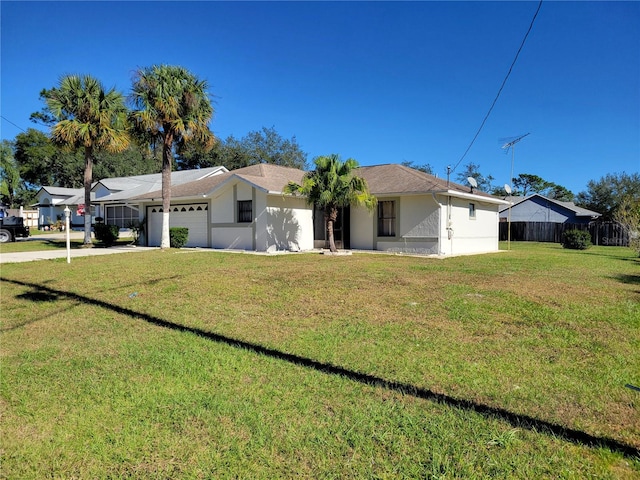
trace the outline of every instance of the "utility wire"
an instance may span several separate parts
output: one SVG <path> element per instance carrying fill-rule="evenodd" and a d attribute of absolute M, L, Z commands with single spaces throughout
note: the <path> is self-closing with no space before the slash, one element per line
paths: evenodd
<path fill-rule="evenodd" d="M 17 128 L 24 132 L 26 132 L 25 130 L 11 121 L 9 120 L 5 117 L 0 115 L 0 119 L 1 118 Z"/>
<path fill-rule="evenodd" d="M 544 0 L 540 0 L 536 11 L 532 19 L 528 29 L 523 39 L 512 63 L 499 89 L 497 94 L 481 124 L 471 142 L 462 156 L 453 168 L 449 173 L 453 173 L 465 157 L 472 147 L 484 126 L 494 107 L 512 71 L 531 30 Z"/>

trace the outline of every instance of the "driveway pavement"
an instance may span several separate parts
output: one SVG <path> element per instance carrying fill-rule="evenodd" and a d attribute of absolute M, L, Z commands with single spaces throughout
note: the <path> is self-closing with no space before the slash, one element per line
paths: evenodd
<path fill-rule="evenodd" d="M 0 253 L 0 264 L 25 262 L 61 258 L 67 258 L 67 251 L 64 247 L 60 249 L 37 251 L 9 253 Z M 108 248 L 78 248 L 69 250 L 71 259 L 80 257 L 136 252 L 156 249 L 156 247 L 117 246 Z M 18 242 L 26 242 L 36 240 L 46 240 L 50 239 L 61 240 L 66 240 L 66 233 L 50 233 L 52 234 L 39 235 L 22 239 L 18 239 Z M 80 231 L 72 231 L 69 238 L 76 239 L 84 239 L 84 232 Z"/>

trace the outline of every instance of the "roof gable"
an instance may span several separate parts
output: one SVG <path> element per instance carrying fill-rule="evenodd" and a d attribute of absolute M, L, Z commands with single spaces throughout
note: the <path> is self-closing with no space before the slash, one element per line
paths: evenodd
<path fill-rule="evenodd" d="M 576 216 L 581 217 L 586 217 L 597 218 L 601 216 L 600 213 L 577 206 L 572 202 L 566 202 L 546 197 L 540 194 L 536 193 L 526 197 L 508 197 L 509 201 L 513 202 L 511 206 L 512 208 L 518 205 L 520 205 L 526 202 L 533 202 L 546 208 L 551 208 L 557 210 L 565 210 L 571 212 Z M 507 209 L 509 205 L 500 208 L 501 212 Z"/>
<path fill-rule="evenodd" d="M 355 174 L 365 179 L 369 187 L 370 192 L 374 195 L 430 194 L 435 193 L 461 197 L 482 199 L 494 203 L 505 203 L 502 199 L 474 189 L 469 186 L 461 185 L 399 164 L 386 164 L 377 166 L 361 167 L 355 170 Z"/>
<path fill-rule="evenodd" d="M 247 183 L 267 193 L 282 193 L 283 188 L 291 181 L 298 183 L 302 181 L 305 172 L 298 169 L 269 164 L 257 164 L 217 175 L 204 178 L 194 181 L 172 186 L 172 198 L 179 198 L 203 196 L 209 195 L 233 180 L 239 180 Z M 161 198 L 161 190 L 157 189 L 134 198 L 138 200 Z"/>
<path fill-rule="evenodd" d="M 141 196 L 147 193 L 161 190 L 162 186 L 162 173 L 156 173 L 129 177 L 123 177 L 107 179 L 102 180 L 98 183 L 113 192 L 112 193 L 100 198 L 100 201 L 110 202 L 128 200 Z M 172 187 L 195 181 L 220 175 L 228 172 L 227 168 L 220 166 L 198 169 L 175 171 L 171 172 L 171 181 Z"/>

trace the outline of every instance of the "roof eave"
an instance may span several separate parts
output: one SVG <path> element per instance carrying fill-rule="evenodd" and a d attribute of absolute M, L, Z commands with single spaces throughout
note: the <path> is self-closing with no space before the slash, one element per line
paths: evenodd
<path fill-rule="evenodd" d="M 449 196 L 482 202 L 487 203 L 499 205 L 510 205 L 510 202 L 496 197 L 490 197 L 469 193 L 452 190 L 448 190 L 434 191 L 432 193 L 436 194 Z"/>

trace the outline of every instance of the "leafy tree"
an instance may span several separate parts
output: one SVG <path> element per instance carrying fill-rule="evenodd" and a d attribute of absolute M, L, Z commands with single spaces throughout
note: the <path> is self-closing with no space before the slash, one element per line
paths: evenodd
<path fill-rule="evenodd" d="M 619 205 L 613 216 L 614 220 L 621 224 L 629 237 L 629 247 L 636 251 L 640 257 L 640 197 L 633 198 L 631 195 L 626 195 L 622 200 Z"/>
<path fill-rule="evenodd" d="M 573 202 L 575 195 L 571 191 L 564 187 L 560 185 L 553 183 L 549 183 L 547 188 L 545 189 L 543 193 L 546 197 L 560 201 L 569 202 Z"/>
<path fill-rule="evenodd" d="M 492 195 L 499 197 L 507 197 L 511 195 L 513 195 L 513 193 L 510 194 L 506 192 L 504 186 L 494 186 L 490 192 L 488 192 Z"/>
<path fill-rule="evenodd" d="M 207 83 L 198 79 L 182 66 L 156 65 L 137 71 L 133 86 L 132 101 L 136 109 L 131 116 L 136 130 L 153 144 L 158 143 L 162 144 L 162 180 L 163 216 L 161 242 L 161 249 L 170 248 L 169 225 L 169 217 L 171 194 L 171 176 L 174 148 L 179 151 L 192 141 L 201 144 L 205 151 L 213 146 L 215 139 L 208 126 L 213 114 L 213 108 L 207 92 Z"/>
<path fill-rule="evenodd" d="M 246 150 L 248 154 L 250 164 L 267 163 L 288 167 L 297 168 L 304 170 L 306 166 L 306 154 L 302 151 L 297 143 L 295 136 L 288 140 L 283 138 L 276 132 L 274 127 L 269 128 L 263 127 L 261 131 L 251 132 L 241 140 L 241 144 Z"/>
<path fill-rule="evenodd" d="M 22 184 L 18 168 L 13 155 L 13 145 L 8 140 L 3 140 L 0 146 L 0 199 L 11 208 L 15 208 L 18 204 L 18 197 Z"/>
<path fill-rule="evenodd" d="M 82 150 L 70 151 L 55 145 L 46 134 L 34 129 L 28 129 L 27 132 L 18 134 L 15 139 L 15 158 L 22 179 L 30 191 L 46 185 L 73 188 L 81 188 L 83 184 L 83 172 L 84 156 Z M 94 152 L 93 179 L 99 179 L 153 173 L 159 171 L 160 162 L 152 154 L 147 147 L 141 147 L 133 143 L 123 152 L 113 153 L 106 151 Z"/>
<path fill-rule="evenodd" d="M 428 164 L 421 164 L 417 165 L 412 161 L 405 161 L 401 162 L 402 167 L 403 166 L 417 170 L 428 174 L 433 175 L 433 169 L 431 165 L 427 163 Z"/>
<path fill-rule="evenodd" d="M 354 205 L 364 206 L 370 210 L 374 209 L 377 203 L 376 198 L 370 194 L 367 183 L 364 179 L 353 174 L 353 170 L 359 167 L 356 160 L 350 158 L 343 162 L 338 155 L 334 154 L 329 156 L 321 156 L 314 159 L 316 169 L 306 173 L 301 185 L 291 182 L 284 188 L 284 193 L 293 194 L 298 194 L 306 196 L 307 203 L 321 209 L 324 214 L 325 223 L 328 233 L 331 252 L 336 252 L 333 227 L 338 215 L 339 208 Z"/>
<path fill-rule="evenodd" d="M 612 220 L 616 211 L 624 198 L 628 196 L 633 199 L 640 198 L 640 174 L 637 173 L 629 174 L 623 172 L 622 174 L 608 174 L 602 177 L 598 181 L 590 180 L 587 186 L 587 190 L 579 193 L 576 198 L 576 204 L 584 208 L 595 211 L 602 214 L 602 220 Z"/>
<path fill-rule="evenodd" d="M 513 178 L 514 194 L 520 196 L 525 196 L 536 193 L 545 196 L 549 198 L 568 202 L 573 201 L 574 195 L 571 191 L 560 185 L 547 181 L 537 175 L 521 173 L 514 180 Z"/>
<path fill-rule="evenodd" d="M 49 136 L 39 130 L 31 129 L 19 134 L 15 137 L 15 159 L 19 169 L 21 178 L 30 186 L 38 187 L 47 185 L 81 188 L 83 176 L 82 170 L 83 160 L 81 152 L 71 152 L 54 145 Z"/>
<path fill-rule="evenodd" d="M 99 179 L 156 173 L 160 170 L 160 160 L 154 157 L 148 148 L 139 146 L 132 143 L 124 152 L 114 153 L 106 151 L 100 152 L 96 155 L 96 162 L 94 172 L 94 178 Z"/>
<path fill-rule="evenodd" d="M 103 150 L 114 152 L 126 150 L 130 142 L 126 122 L 127 112 L 122 94 L 113 89 L 107 91 L 99 81 L 90 75 L 67 75 L 60 80 L 59 86 L 45 92 L 44 96 L 49 110 L 57 122 L 52 129 L 52 142 L 72 149 L 84 148 L 84 176 L 83 180 L 85 209 L 84 221 L 84 245 L 91 245 L 91 200 L 90 195 L 93 177 L 93 166 L 96 152 Z"/>
<path fill-rule="evenodd" d="M 294 135 L 289 141 L 277 133 L 274 127 L 269 128 L 263 127 L 261 131 L 250 132 L 240 140 L 231 135 L 224 141 L 217 142 L 211 150 L 205 152 L 199 145 L 188 145 L 177 153 L 177 169 L 199 168 L 222 165 L 231 170 L 261 163 L 267 163 L 301 169 L 306 169 L 307 155 L 298 144 Z"/>
<path fill-rule="evenodd" d="M 513 186 L 518 196 L 526 196 L 533 193 L 537 193 L 541 194 L 549 187 L 549 183 L 537 175 L 521 173 L 513 181 Z"/>
<path fill-rule="evenodd" d="M 490 175 L 485 176 L 480 173 L 480 165 L 475 164 L 471 162 L 465 166 L 465 170 L 457 175 L 457 179 L 459 183 L 463 184 L 467 184 L 467 177 L 473 177 L 476 181 L 478 185 L 477 189 L 484 192 L 488 192 L 492 191 L 492 184 L 494 177 Z"/>

